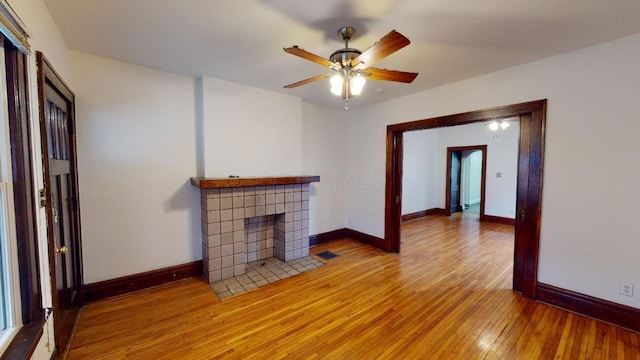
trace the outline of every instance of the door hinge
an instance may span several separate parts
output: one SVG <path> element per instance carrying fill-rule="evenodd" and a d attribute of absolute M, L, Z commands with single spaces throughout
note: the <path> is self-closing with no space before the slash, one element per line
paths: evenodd
<path fill-rule="evenodd" d="M 39 198 L 40 208 L 42 208 L 46 207 L 46 189 L 44 188 L 39 190 Z"/>

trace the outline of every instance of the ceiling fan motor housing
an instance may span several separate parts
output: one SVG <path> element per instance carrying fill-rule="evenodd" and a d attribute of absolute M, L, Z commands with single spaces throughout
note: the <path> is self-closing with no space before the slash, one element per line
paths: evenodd
<path fill-rule="evenodd" d="M 362 52 L 360 50 L 353 48 L 345 48 L 335 51 L 330 57 L 330 61 L 335 62 L 340 64 L 344 67 L 350 66 L 352 60 L 359 56 Z"/>
<path fill-rule="evenodd" d="M 359 56 L 362 52 L 360 50 L 353 48 L 349 48 L 348 43 L 352 36 L 354 36 L 356 32 L 354 28 L 349 26 L 345 26 L 338 30 L 338 34 L 345 42 L 345 47 L 334 52 L 330 57 L 330 61 L 341 64 L 343 68 L 348 68 L 350 65 L 352 60 Z"/>

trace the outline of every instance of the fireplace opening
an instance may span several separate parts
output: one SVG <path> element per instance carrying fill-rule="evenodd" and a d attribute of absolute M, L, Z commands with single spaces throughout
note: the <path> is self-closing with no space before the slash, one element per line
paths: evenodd
<path fill-rule="evenodd" d="M 275 226 L 276 219 L 282 216 L 282 214 L 275 215 L 259 216 L 245 219 L 246 248 L 247 262 L 252 262 L 272 257 L 274 256 L 274 242 L 281 237 Z"/>

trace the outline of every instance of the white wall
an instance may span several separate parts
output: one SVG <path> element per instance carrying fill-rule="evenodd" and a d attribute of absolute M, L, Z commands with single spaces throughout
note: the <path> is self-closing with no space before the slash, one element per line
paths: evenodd
<path fill-rule="evenodd" d="M 72 76 L 76 98 L 78 161 L 81 207 L 85 282 L 89 283 L 185 263 L 201 259 L 200 201 L 198 189 L 190 185 L 189 179 L 196 174 L 196 142 L 195 83 L 194 79 L 73 51 L 70 53 Z"/>
<path fill-rule="evenodd" d="M 637 113 L 640 53 L 640 34 L 579 50 L 368 107 L 351 111 L 349 138 L 349 166 L 370 179 L 385 171 L 385 126 L 391 124 L 540 99 L 548 99 L 540 248 L 539 281 L 552 285 L 635 307 L 640 309 L 640 296 L 628 297 L 617 294 L 620 279 L 640 285 L 640 268 L 636 265 L 640 247 L 637 236 L 640 231 L 640 210 L 628 190 L 636 187 L 640 172 L 640 144 L 637 140 L 640 129 Z M 348 195 L 347 216 L 352 222 L 352 229 L 382 237 L 384 230 L 384 186 L 376 186 L 364 191 L 350 191 Z"/>
<path fill-rule="evenodd" d="M 199 139 L 205 176 L 210 177 L 244 176 L 321 175 L 320 183 L 312 183 L 310 189 L 310 234 L 317 234 L 345 227 L 344 185 L 342 180 L 345 165 L 346 139 L 346 113 L 342 110 L 332 109 L 304 102 L 298 98 L 209 77 L 198 78 L 201 98 L 197 100 L 202 139 Z"/>
<path fill-rule="evenodd" d="M 346 206 L 347 226 L 352 229 L 379 236 L 384 233 L 384 192 L 385 188 L 386 132 L 385 123 L 372 115 L 370 124 L 366 120 L 367 114 L 362 110 L 357 112 L 353 110 L 349 110 L 347 157 L 347 172 L 345 182 L 347 190 Z M 368 107 L 372 112 L 377 113 L 374 108 Z M 395 118 L 390 114 L 386 119 Z"/>
<path fill-rule="evenodd" d="M 203 106 L 204 128 L 204 171 L 206 177 L 225 177 L 232 175 L 247 177 L 256 176 L 299 175 L 302 170 L 302 99 L 209 77 L 203 77 Z"/>
<path fill-rule="evenodd" d="M 35 65 L 35 52 L 40 51 L 44 54 L 58 73 L 68 84 L 72 86 L 69 74 L 68 48 L 62 36 L 42 0 L 22 0 L 18 1 L 9 1 L 12 7 L 25 24 L 30 35 L 29 42 L 31 46 L 33 55 L 31 61 L 32 78 L 35 80 L 37 72 L 37 68 Z M 37 110 L 37 91 L 35 96 Z"/>
<path fill-rule="evenodd" d="M 320 182 L 310 184 L 310 235 L 318 234 L 338 229 L 345 228 L 345 195 L 347 190 L 345 182 L 345 171 L 346 161 L 345 156 L 347 145 L 347 112 L 341 109 L 333 109 L 309 103 L 303 101 L 303 170 L 304 174 L 320 176 Z"/>
<path fill-rule="evenodd" d="M 439 173 L 436 168 L 438 163 L 437 159 L 439 142 L 437 129 L 426 130 L 407 132 L 403 134 L 403 152 L 402 213 L 403 215 L 440 207 L 437 201 L 437 180 L 436 178 Z"/>

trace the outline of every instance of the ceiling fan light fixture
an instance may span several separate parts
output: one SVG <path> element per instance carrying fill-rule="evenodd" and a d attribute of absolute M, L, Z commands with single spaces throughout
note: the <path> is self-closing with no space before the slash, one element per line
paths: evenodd
<path fill-rule="evenodd" d="M 359 95 L 361 94 L 363 89 L 366 82 L 365 78 L 358 74 L 356 74 L 350 77 L 350 86 L 351 94 L 355 96 L 355 95 Z"/>
<path fill-rule="evenodd" d="M 371 80 L 392 81 L 406 83 L 411 83 L 419 74 L 401 71 L 376 68 L 370 66 L 410 44 L 409 39 L 393 30 L 376 42 L 364 52 L 358 49 L 349 47 L 349 40 L 355 35 L 355 28 L 346 26 L 338 29 L 338 34 L 344 41 L 344 47 L 333 52 L 328 59 L 304 50 L 296 45 L 284 49 L 285 52 L 313 62 L 331 69 L 333 73 L 319 75 L 283 86 L 290 89 L 330 77 L 330 90 L 332 94 L 342 97 L 345 101 L 345 110 L 348 110 L 348 101 L 350 97 L 360 95 L 364 88 L 366 82 L 365 77 Z"/>
<path fill-rule="evenodd" d="M 337 72 L 335 75 L 331 76 L 330 81 L 331 88 L 330 89 L 331 93 L 337 96 L 341 96 L 343 89 L 343 82 L 344 80 L 340 73 Z"/>
<path fill-rule="evenodd" d="M 504 130 L 506 130 L 509 126 L 510 125 L 507 121 L 503 120 L 502 121 L 500 124 L 500 127 Z"/>
<path fill-rule="evenodd" d="M 490 130 L 495 131 L 497 131 L 499 127 L 499 123 L 498 122 L 494 120 L 495 121 L 492 121 L 489 125 Z"/>

